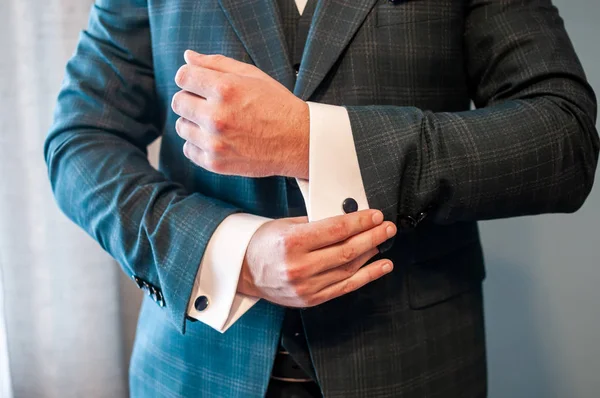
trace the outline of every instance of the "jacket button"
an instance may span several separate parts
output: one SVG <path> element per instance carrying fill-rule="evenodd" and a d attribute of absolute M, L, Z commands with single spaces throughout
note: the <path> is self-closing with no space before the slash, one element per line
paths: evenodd
<path fill-rule="evenodd" d="M 200 312 L 204 311 L 208 306 L 209 304 L 209 298 L 203 295 L 196 298 L 194 305 L 195 309 Z"/>
<path fill-rule="evenodd" d="M 160 307 L 164 307 L 165 305 L 164 298 L 160 290 L 157 290 L 156 295 L 156 301 Z"/>
<path fill-rule="evenodd" d="M 351 198 L 348 198 L 343 201 L 342 206 L 343 210 L 345 214 L 356 212 L 358 209 L 358 205 L 355 199 Z"/>
<path fill-rule="evenodd" d="M 149 289 L 149 295 L 156 303 L 158 300 L 158 291 L 154 286 L 150 286 Z"/>

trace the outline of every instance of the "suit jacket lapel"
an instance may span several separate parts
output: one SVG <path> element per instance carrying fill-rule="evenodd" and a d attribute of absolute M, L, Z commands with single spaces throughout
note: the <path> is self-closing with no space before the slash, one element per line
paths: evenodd
<path fill-rule="evenodd" d="M 294 86 L 294 73 L 286 46 L 280 15 L 276 1 L 272 0 L 218 0 L 221 6 L 234 30 L 244 45 L 252 60 L 256 66 L 292 90 Z"/>
<path fill-rule="evenodd" d="M 303 56 L 300 69 L 294 90 L 294 94 L 304 100 L 308 100 L 333 66 L 358 29 L 377 0 L 320 0 L 317 6 Z"/>

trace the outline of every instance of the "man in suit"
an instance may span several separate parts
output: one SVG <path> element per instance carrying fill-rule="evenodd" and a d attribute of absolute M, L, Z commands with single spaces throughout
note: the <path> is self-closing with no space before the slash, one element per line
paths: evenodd
<path fill-rule="evenodd" d="M 476 221 L 552 212 L 573 212 L 581 206 L 591 189 L 597 162 L 596 101 L 557 12 L 549 0 L 296 0 L 96 0 L 90 21 L 69 64 L 45 151 L 52 187 L 63 211 L 97 240 L 148 295 L 143 304 L 129 373 L 132 396 L 237 397 L 481 397 L 486 395 L 486 367 L 481 285 L 485 272 Z M 144 148 L 161 135 L 160 172 L 149 166 Z"/>

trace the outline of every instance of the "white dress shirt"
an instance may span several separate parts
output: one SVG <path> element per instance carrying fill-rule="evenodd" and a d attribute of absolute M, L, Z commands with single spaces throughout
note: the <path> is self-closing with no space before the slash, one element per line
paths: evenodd
<path fill-rule="evenodd" d="M 369 208 L 357 158 L 349 117 L 345 108 L 341 107 L 308 102 L 310 119 L 309 166 L 309 180 L 297 180 L 305 201 L 309 222 L 343 214 L 342 203 L 347 198 L 355 198 L 359 210 Z M 260 299 L 237 293 L 237 286 L 246 249 L 255 231 L 270 219 L 244 213 L 229 215 L 217 228 L 209 241 L 199 268 L 188 307 L 188 315 L 223 333 Z M 209 303 L 203 311 L 198 311 L 194 304 L 197 298 L 205 296 Z M 301 14 L 306 6 L 307 0 L 294 0 Z"/>

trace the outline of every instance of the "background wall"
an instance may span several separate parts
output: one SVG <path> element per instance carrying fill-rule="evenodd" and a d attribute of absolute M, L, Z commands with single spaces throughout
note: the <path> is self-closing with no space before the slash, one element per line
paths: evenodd
<path fill-rule="evenodd" d="M 556 215 L 487 222 L 480 224 L 487 261 L 488 276 L 485 286 L 490 386 L 490 398 L 550 398 L 555 397 L 591 398 L 600 396 L 600 172 L 594 190 L 584 207 L 575 215 Z M 600 0 L 553 0 L 564 18 L 568 30 L 596 93 L 600 98 Z"/>

